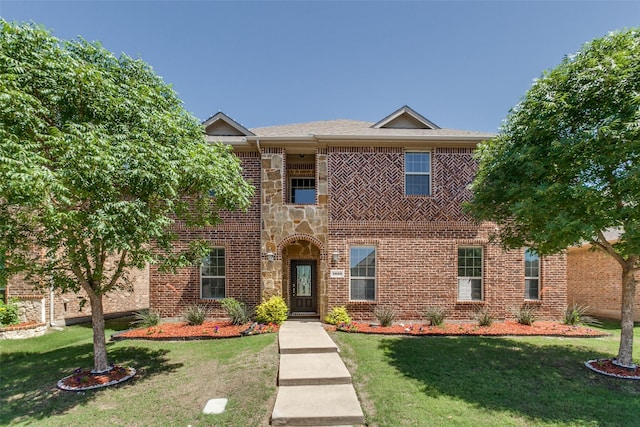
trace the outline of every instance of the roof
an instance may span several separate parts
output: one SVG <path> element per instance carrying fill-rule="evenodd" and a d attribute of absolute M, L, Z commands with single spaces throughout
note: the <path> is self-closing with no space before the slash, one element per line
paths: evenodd
<path fill-rule="evenodd" d="M 239 141 L 274 141 L 278 140 L 299 141 L 380 140 L 404 140 L 423 141 L 427 140 L 472 141 L 476 142 L 493 137 L 493 133 L 441 128 L 409 107 L 405 105 L 376 123 L 344 119 L 320 121 L 248 129 L 238 123 L 222 112 L 216 114 L 203 123 L 207 134 L 211 140 L 219 140 L 233 144 Z"/>

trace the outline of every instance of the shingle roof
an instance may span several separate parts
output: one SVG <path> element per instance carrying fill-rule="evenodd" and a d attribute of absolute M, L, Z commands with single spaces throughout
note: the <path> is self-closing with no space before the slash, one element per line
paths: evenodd
<path fill-rule="evenodd" d="M 484 139 L 496 136 L 492 133 L 449 129 L 409 129 L 387 128 L 373 128 L 371 122 L 348 120 L 336 120 L 320 121 L 286 125 L 257 128 L 250 129 L 257 137 L 284 137 L 335 136 L 383 137 L 393 138 L 394 136 L 405 137 L 460 137 Z"/>

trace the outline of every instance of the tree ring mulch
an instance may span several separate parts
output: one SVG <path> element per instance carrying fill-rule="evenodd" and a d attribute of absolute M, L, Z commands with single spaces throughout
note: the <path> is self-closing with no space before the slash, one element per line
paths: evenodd
<path fill-rule="evenodd" d="M 67 391 L 82 391 L 95 389 L 110 386 L 121 383 L 130 379 L 136 375 L 136 371 L 133 367 L 119 366 L 111 366 L 108 370 L 99 373 L 88 370 L 78 369 L 72 374 L 58 381 L 57 386 L 59 389 Z"/>
<path fill-rule="evenodd" d="M 640 366 L 635 365 L 632 367 L 625 367 L 616 363 L 615 359 L 593 359 L 585 362 L 585 366 L 591 370 L 602 375 L 616 378 L 634 380 L 640 380 Z"/>

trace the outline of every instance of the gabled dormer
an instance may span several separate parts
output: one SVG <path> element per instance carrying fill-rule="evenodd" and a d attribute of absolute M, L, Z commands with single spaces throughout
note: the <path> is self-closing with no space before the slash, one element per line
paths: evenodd
<path fill-rule="evenodd" d="M 378 129 L 386 128 L 399 129 L 439 129 L 441 128 L 408 106 L 405 105 L 373 125 L 370 127 Z"/>
<path fill-rule="evenodd" d="M 218 112 L 203 123 L 206 134 L 212 136 L 252 136 L 255 134 L 222 112 Z"/>

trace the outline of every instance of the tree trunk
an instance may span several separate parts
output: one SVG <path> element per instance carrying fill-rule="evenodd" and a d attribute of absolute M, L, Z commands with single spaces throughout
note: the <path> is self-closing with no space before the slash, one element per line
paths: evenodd
<path fill-rule="evenodd" d="M 617 362 L 621 365 L 629 367 L 633 365 L 633 348 L 634 308 L 634 303 L 636 283 L 632 266 L 627 265 L 623 265 L 622 278 L 622 296 L 621 319 L 621 336 L 618 355 L 617 356 Z"/>
<path fill-rule="evenodd" d="M 105 371 L 109 368 L 107 359 L 105 333 L 105 322 L 103 310 L 102 295 L 91 292 L 89 295 L 91 305 L 92 315 L 93 341 L 94 353 L 94 372 L 101 372 Z"/>

